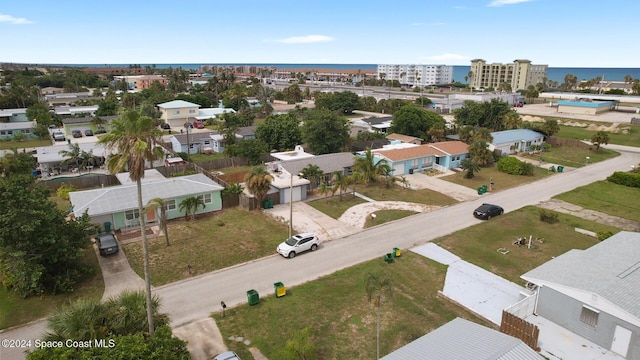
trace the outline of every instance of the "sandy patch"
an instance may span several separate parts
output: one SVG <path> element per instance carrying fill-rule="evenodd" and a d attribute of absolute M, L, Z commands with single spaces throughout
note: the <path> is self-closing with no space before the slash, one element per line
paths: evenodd
<path fill-rule="evenodd" d="M 364 228 L 365 223 L 367 218 L 373 213 L 380 210 L 406 210 L 418 212 L 429 212 L 441 207 L 438 206 L 395 201 L 376 201 L 356 205 L 348 209 L 338 220 L 348 225 L 356 227 L 360 229 Z"/>

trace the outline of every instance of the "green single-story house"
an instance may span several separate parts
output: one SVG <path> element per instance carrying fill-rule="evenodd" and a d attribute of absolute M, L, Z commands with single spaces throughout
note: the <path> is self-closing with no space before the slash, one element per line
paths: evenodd
<path fill-rule="evenodd" d="M 69 196 L 73 209 L 73 215 L 80 218 L 86 210 L 91 218 L 91 222 L 101 224 L 106 228 L 105 223 L 109 223 L 109 227 L 113 230 L 124 229 L 131 229 L 139 226 L 140 215 L 138 208 L 136 183 L 128 182 L 122 185 L 82 191 L 71 192 Z M 152 176 L 143 178 L 142 189 L 142 199 L 145 206 L 152 198 L 161 198 L 167 202 L 167 219 L 173 219 L 185 216 L 184 211 L 180 211 L 180 203 L 188 197 L 197 196 L 202 198 L 206 207 L 198 207 L 197 214 L 218 211 L 222 209 L 221 191 L 225 188 L 202 174 L 195 174 L 186 176 L 167 178 L 160 176 Z M 160 209 L 146 209 L 144 219 L 147 224 L 153 224 L 159 221 Z"/>

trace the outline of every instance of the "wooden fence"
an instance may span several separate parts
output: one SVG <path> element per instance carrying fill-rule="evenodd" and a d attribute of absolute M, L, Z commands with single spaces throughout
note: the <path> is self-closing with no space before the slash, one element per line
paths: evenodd
<path fill-rule="evenodd" d="M 61 177 L 54 179 L 38 181 L 38 183 L 48 188 L 53 191 L 57 190 L 62 184 L 75 186 L 79 190 L 92 188 L 113 186 L 120 184 L 115 175 L 99 174 L 91 174 L 91 177 L 87 174 L 86 176 L 70 177 Z"/>
<path fill-rule="evenodd" d="M 505 311 L 503 311 L 500 329 L 501 332 L 520 339 L 531 348 L 537 351 L 538 345 L 539 328 L 536 326 L 516 316 Z"/>

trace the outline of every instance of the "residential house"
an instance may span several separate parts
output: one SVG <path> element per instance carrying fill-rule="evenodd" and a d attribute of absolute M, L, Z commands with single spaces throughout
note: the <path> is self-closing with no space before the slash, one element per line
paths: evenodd
<path fill-rule="evenodd" d="M 446 141 L 441 142 L 418 145 L 406 143 L 394 144 L 395 148 L 386 148 L 373 150 L 375 161 L 386 160 L 393 170 L 393 175 L 398 176 L 431 169 L 435 169 L 443 172 L 453 168 L 459 168 L 461 161 L 468 156 L 468 145 L 459 141 Z M 363 156 L 363 153 L 359 153 L 358 156 Z"/>
<path fill-rule="evenodd" d="M 199 113 L 200 105 L 181 100 L 174 100 L 169 102 L 158 104 L 157 106 L 161 113 L 161 119 L 172 127 L 180 128 L 184 127 L 190 117 L 196 117 Z"/>
<path fill-rule="evenodd" d="M 171 135 L 170 140 L 173 151 L 178 153 L 180 152 L 194 154 L 208 151 L 204 149 L 210 149 L 215 152 L 213 135 L 218 133 L 211 131 L 206 132 L 188 132 L 181 134 Z"/>
<path fill-rule="evenodd" d="M 403 143 L 409 143 L 419 145 L 421 145 L 423 140 L 420 138 L 415 137 L 396 133 L 391 133 L 386 136 L 387 139 L 392 141 L 395 140 L 399 141 Z"/>
<path fill-rule="evenodd" d="M 511 336 L 461 318 L 455 319 L 406 345 L 381 358 L 381 360 L 430 360 L 455 359 L 494 360 L 498 359 L 541 360 L 541 356 L 522 341 Z"/>
<path fill-rule="evenodd" d="M 305 168 L 310 165 L 315 165 L 323 171 L 323 175 L 319 182 L 329 182 L 335 172 L 340 172 L 346 175 L 351 175 L 355 157 L 351 152 L 342 152 L 340 153 L 335 153 L 319 155 L 317 156 L 278 162 L 279 165 L 289 173 L 294 174 L 299 174 Z M 271 167 L 268 163 L 267 167 Z"/>
<path fill-rule="evenodd" d="M 382 117 L 368 117 L 361 120 L 369 126 L 370 131 L 375 132 L 387 133 L 388 128 L 390 128 L 392 123 L 393 117 L 391 116 L 386 116 Z"/>
<path fill-rule="evenodd" d="M 573 249 L 520 276 L 536 289 L 536 305 L 534 313 L 551 321 L 596 344 L 612 351 L 628 359 L 640 359 L 640 233 L 623 231 L 585 250 Z"/>
<path fill-rule="evenodd" d="M 93 93 L 86 91 L 88 92 L 68 93 L 55 93 L 44 95 L 46 101 L 48 102 L 49 106 L 70 106 L 75 103 L 82 100 L 87 100 L 93 98 Z"/>
<path fill-rule="evenodd" d="M 141 218 L 138 208 L 136 183 L 128 182 L 121 185 L 90 190 L 71 192 L 69 197 L 73 207 L 73 214 L 79 218 L 86 211 L 91 218 L 91 222 L 101 224 L 109 223 L 111 229 L 117 230 L 137 227 Z M 180 203 L 188 197 L 197 196 L 203 200 L 205 207 L 198 207 L 197 214 L 222 210 L 221 192 L 223 187 L 202 174 L 165 178 L 158 174 L 152 174 L 147 172 L 158 172 L 154 170 L 145 170 L 145 176 L 142 180 L 142 189 L 143 203 L 147 204 L 152 198 L 161 198 L 167 202 L 167 219 L 174 219 L 185 215 L 184 211 L 179 211 Z M 146 224 L 158 222 L 159 217 L 159 209 L 147 209 L 142 216 Z"/>
<path fill-rule="evenodd" d="M 33 132 L 33 128 L 37 125 L 36 121 L 29 121 L 26 115 L 26 108 L 17 108 L 15 109 L 0 109 L 0 140 L 10 140 L 17 136 L 22 136 L 25 138 L 34 138 Z"/>
<path fill-rule="evenodd" d="M 512 130 L 508 130 L 495 132 L 490 133 L 493 139 L 488 148 L 492 151 L 498 150 L 503 154 L 511 154 L 519 152 L 528 151 L 533 147 L 542 145 L 544 139 L 544 135 L 535 131 L 528 129 L 516 129 Z"/>
<path fill-rule="evenodd" d="M 63 116 L 75 116 L 80 114 L 84 114 L 88 115 L 93 116 L 98 109 L 99 105 L 92 105 L 90 106 L 58 106 L 54 108 L 54 112 L 58 115 Z"/>
<path fill-rule="evenodd" d="M 255 134 L 256 126 L 249 126 L 245 127 L 241 127 L 236 131 L 235 135 L 237 139 L 242 140 L 254 139 L 256 138 Z"/>
<path fill-rule="evenodd" d="M 205 121 L 210 119 L 215 120 L 220 120 L 222 116 L 226 113 L 236 113 L 235 109 L 229 108 L 225 108 L 221 106 L 217 108 L 201 108 L 196 116 L 193 117 L 198 120 Z"/>

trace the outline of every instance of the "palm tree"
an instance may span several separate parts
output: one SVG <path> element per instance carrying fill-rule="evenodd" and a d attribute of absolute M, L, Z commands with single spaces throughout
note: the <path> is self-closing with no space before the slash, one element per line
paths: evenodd
<path fill-rule="evenodd" d="M 257 166 L 252 168 L 250 173 L 245 176 L 246 187 L 256 198 L 258 202 L 258 208 L 262 208 L 262 201 L 270 189 L 273 178 L 264 166 Z"/>
<path fill-rule="evenodd" d="M 402 81 L 404 77 L 405 77 L 407 73 L 404 71 L 400 73 L 400 82 L 402 86 L 403 84 L 403 82 Z"/>
<path fill-rule="evenodd" d="M 139 112 L 130 109 L 119 118 L 112 121 L 111 130 L 98 141 L 99 144 L 104 144 L 106 148 L 116 152 L 107 159 L 107 167 L 111 173 L 119 173 L 128 167 L 130 179 L 136 182 L 139 214 L 143 217 L 144 211 L 141 180 L 144 176 L 146 161 L 152 161 L 164 156 L 164 152 L 159 145 L 161 133 L 159 129 L 155 126 L 152 118 L 145 116 L 141 116 Z M 145 279 L 146 287 L 145 291 L 146 295 L 147 316 L 149 328 L 149 334 L 153 336 L 155 329 L 153 315 L 149 262 L 148 243 L 145 228 L 145 221 L 140 221 L 140 229 L 142 236 Z"/>
<path fill-rule="evenodd" d="M 470 158 L 466 158 L 462 160 L 460 165 L 462 169 L 466 171 L 465 175 L 464 176 L 465 178 L 470 179 L 474 177 L 475 173 L 479 172 L 481 168 L 480 167 L 476 161 Z"/>
<path fill-rule="evenodd" d="M 160 217 L 159 224 L 164 234 L 165 238 L 166 246 L 170 246 L 169 235 L 168 237 L 167 218 L 166 214 L 167 210 L 167 202 L 161 198 L 157 197 L 148 201 L 147 206 L 148 209 L 160 209 Z"/>
<path fill-rule="evenodd" d="M 79 164 L 81 168 L 88 168 L 86 167 L 91 166 L 95 165 L 96 160 L 93 154 L 93 150 L 89 150 L 91 151 L 81 151 L 81 153 L 79 159 Z"/>
<path fill-rule="evenodd" d="M 364 178 L 361 172 L 353 172 L 349 177 L 349 183 L 352 184 L 353 188 L 353 196 L 355 199 L 356 195 L 356 185 L 359 185 L 364 183 Z"/>
<path fill-rule="evenodd" d="M 113 334 L 122 335 L 136 334 L 144 331 L 146 326 L 145 305 L 145 294 L 141 291 L 126 290 L 114 297 L 109 298 L 105 304 L 105 308 L 107 311 L 106 317 L 108 320 L 109 329 Z M 154 321 L 159 327 L 168 324 L 168 317 L 164 314 L 159 314 L 160 300 L 156 294 L 152 300 L 152 308 Z"/>
<path fill-rule="evenodd" d="M 357 156 L 354 160 L 354 170 L 362 173 L 365 183 L 367 184 L 371 182 L 376 181 L 379 176 L 383 176 L 386 174 L 391 173 L 391 168 L 387 161 L 383 159 L 376 162 L 376 160 L 370 148 L 367 148 L 365 152 L 364 157 Z"/>
<path fill-rule="evenodd" d="M 320 195 L 324 195 L 331 191 L 330 187 L 328 186 L 326 182 L 322 182 L 318 187 L 318 191 Z M 328 202 L 327 198 L 325 195 L 325 201 Z"/>
<path fill-rule="evenodd" d="M 474 74 L 473 71 L 469 71 L 467 75 L 466 77 L 465 75 L 465 81 L 470 80 L 472 81 L 470 82 L 473 82 L 473 78 Z M 473 86 L 470 86 L 470 92 L 472 92 Z"/>
<path fill-rule="evenodd" d="M 301 170 L 302 177 L 306 179 L 311 181 L 311 189 L 315 188 L 319 185 L 320 179 L 324 174 L 324 173 L 320 168 L 318 165 L 313 164 L 309 164 L 309 165 Z"/>
<path fill-rule="evenodd" d="M 189 214 L 191 220 L 194 220 L 197 210 L 200 206 L 204 209 L 206 205 L 205 204 L 203 198 L 199 196 L 190 196 L 181 201 L 179 205 L 179 211 L 185 211 L 185 218 L 189 218 Z"/>
<path fill-rule="evenodd" d="M 609 140 L 609 136 L 607 132 L 603 131 L 599 131 L 591 137 L 591 141 L 596 147 L 595 151 L 599 151 L 601 145 L 604 144 L 608 144 Z"/>
<path fill-rule="evenodd" d="M 374 298 L 377 311 L 377 344 L 376 348 L 377 360 L 380 356 L 379 346 L 380 338 L 380 307 L 384 298 L 391 299 L 393 296 L 393 289 L 391 285 L 391 280 L 376 273 L 368 273 L 366 277 L 366 290 L 369 304 Z"/>
<path fill-rule="evenodd" d="M 59 150 L 59 154 L 66 158 L 60 163 L 65 164 L 74 163 L 79 172 L 80 167 L 80 163 L 82 152 L 78 143 L 68 144 L 69 150 Z"/>
<path fill-rule="evenodd" d="M 81 298 L 73 303 L 63 307 L 47 320 L 47 326 L 49 330 L 45 335 L 45 340 L 52 341 L 56 341 L 69 339 L 82 340 L 86 340 L 106 337 L 109 332 L 108 326 L 102 322 L 105 311 L 105 306 L 97 299 Z"/>
<path fill-rule="evenodd" d="M 333 173 L 333 177 L 331 181 L 334 187 L 335 188 L 340 190 L 340 200 L 342 200 L 342 196 L 343 192 L 347 189 L 350 184 L 350 179 L 345 175 L 343 171 L 336 171 Z"/>
<path fill-rule="evenodd" d="M 104 130 L 104 126 L 107 122 L 107 121 L 97 115 L 93 117 L 90 124 L 96 127 L 96 131 L 97 133 L 105 131 Z"/>

